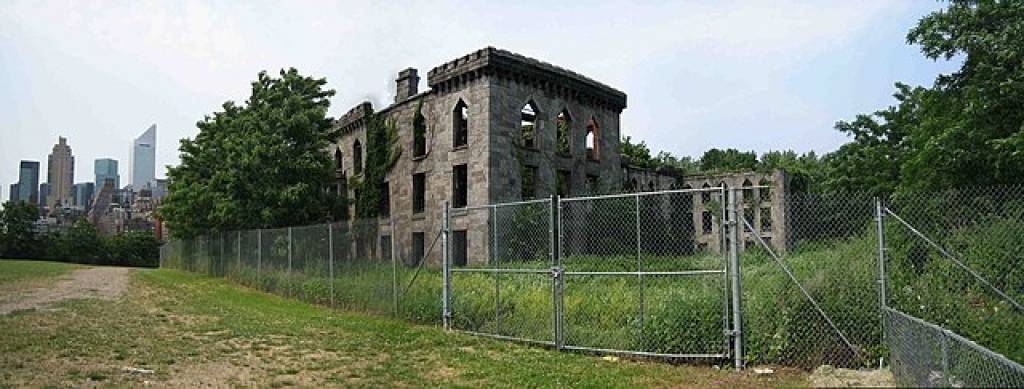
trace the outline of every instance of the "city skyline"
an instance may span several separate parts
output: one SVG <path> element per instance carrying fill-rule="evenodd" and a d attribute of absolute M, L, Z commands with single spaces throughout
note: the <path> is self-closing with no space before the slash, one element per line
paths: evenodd
<path fill-rule="evenodd" d="M 51 154 L 62 142 L 71 149 L 70 145 L 74 143 L 70 138 L 63 136 L 58 136 L 58 142 L 51 147 L 50 154 L 46 155 L 47 164 L 45 174 L 41 162 L 32 157 L 24 158 L 19 161 L 16 173 L 17 180 L 9 183 L 3 183 L 0 187 L 6 188 L 0 195 L 0 202 L 14 200 L 29 200 L 40 206 L 49 206 L 50 195 L 54 194 L 54 189 L 50 184 L 50 165 Z M 92 184 L 94 190 L 91 191 L 94 196 L 98 192 L 104 178 L 113 178 L 116 189 L 121 189 L 130 184 L 121 185 L 122 168 L 128 170 L 127 174 L 131 174 L 132 166 L 125 167 L 118 159 L 109 157 L 99 157 L 93 158 L 93 164 L 74 164 L 75 159 L 81 160 L 82 156 L 70 152 L 71 159 L 70 174 L 72 181 L 67 187 L 67 194 L 64 198 L 67 203 L 77 205 L 80 199 L 81 193 L 89 193 L 89 191 L 79 192 L 78 185 Z M 166 179 L 156 175 L 155 160 L 153 164 L 154 177 L 150 183 L 155 186 L 158 180 Z M 74 170 L 92 166 L 91 174 L 80 174 Z M 149 130 L 132 141 L 133 147 L 135 142 L 143 137 Z M 152 124 L 149 128 L 155 132 L 156 124 Z M 31 171 L 34 163 L 35 169 L 34 180 Z M 27 180 L 29 185 L 20 185 Z M 91 179 L 85 180 L 81 179 L 87 177 Z M 20 193 L 13 193 L 16 189 Z M 27 193 L 26 197 L 22 196 Z"/>

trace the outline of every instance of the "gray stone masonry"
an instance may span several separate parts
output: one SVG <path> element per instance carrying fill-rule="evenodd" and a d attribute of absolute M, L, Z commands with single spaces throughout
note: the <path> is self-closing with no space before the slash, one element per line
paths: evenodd
<path fill-rule="evenodd" d="M 439 233 L 443 201 L 453 200 L 453 167 L 465 164 L 468 171 L 467 200 L 469 207 L 521 200 L 522 186 L 520 171 L 523 165 L 537 167 L 536 197 L 545 197 L 555 192 L 556 170 L 569 171 L 571 195 L 592 194 L 586 182 L 588 176 L 599 177 L 598 193 L 614 192 L 621 181 L 619 146 L 619 115 L 626 105 L 626 94 L 568 70 L 506 51 L 488 47 L 436 67 L 428 73 L 429 90 L 418 94 L 418 77 L 415 69 L 404 69 L 396 79 L 396 102 L 380 111 L 397 126 L 402 156 L 387 177 L 390 195 L 390 217 L 381 219 L 381 235 L 391 234 L 393 222 L 395 255 L 406 263 L 413 263 L 412 235 L 423 231 L 425 251 Z M 374 111 L 370 103 L 361 103 L 337 120 L 342 137 L 331 151 L 341 150 L 341 170 L 347 178 L 358 180 L 362 176 L 354 172 L 355 145 L 358 141 L 366 155 L 365 119 Z M 454 210 L 451 229 L 467 231 L 467 254 L 469 262 L 485 262 L 488 257 L 487 212 Z M 522 147 L 521 111 L 528 103 L 536 108 L 536 148 Z M 570 118 L 570 153 L 562 156 L 556 152 L 556 117 L 564 110 Z M 426 122 L 426 153 L 420 157 L 413 154 L 413 119 L 419 103 Z M 456 148 L 454 138 L 456 107 L 461 100 L 468 108 L 468 142 Z M 413 214 L 413 178 L 415 174 L 425 174 L 425 210 Z M 596 128 L 595 145 L 598 159 L 588 158 L 585 139 L 588 126 Z M 441 262 L 439 243 L 425 258 L 432 263 Z M 349 185 L 349 198 L 356 195 Z"/>

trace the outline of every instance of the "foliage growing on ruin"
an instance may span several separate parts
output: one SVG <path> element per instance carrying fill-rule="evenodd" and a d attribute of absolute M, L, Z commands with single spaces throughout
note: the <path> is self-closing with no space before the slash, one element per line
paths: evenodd
<path fill-rule="evenodd" d="M 422 112 L 423 99 L 421 97 L 417 102 L 413 119 L 413 132 L 414 156 L 418 157 L 426 155 L 426 120 Z"/>
<path fill-rule="evenodd" d="M 182 139 L 180 144 L 181 164 L 168 169 L 169 193 L 164 199 L 163 214 L 171 232 L 177 237 L 193 237 L 211 232 L 299 225 L 323 221 L 335 208 L 335 195 L 325 190 L 333 181 L 333 164 L 326 150 L 338 135 L 332 128 L 334 121 L 326 115 L 334 90 L 324 89 L 327 80 L 302 76 L 295 68 L 279 71 L 279 77 L 272 77 L 264 70 L 252 84 L 250 97 L 241 105 L 230 100 L 222 105 L 222 111 L 208 115 L 198 122 L 199 134 L 193 139 Z"/>
<path fill-rule="evenodd" d="M 368 117 L 366 125 L 366 161 L 362 178 L 356 182 L 355 188 L 359 191 L 359 195 L 355 200 L 355 217 L 360 219 L 367 218 L 375 218 L 381 214 L 385 194 L 382 189 L 388 173 L 395 165 L 402 153 L 402 149 L 398 143 L 398 130 L 394 122 L 379 113 L 373 113 Z"/>

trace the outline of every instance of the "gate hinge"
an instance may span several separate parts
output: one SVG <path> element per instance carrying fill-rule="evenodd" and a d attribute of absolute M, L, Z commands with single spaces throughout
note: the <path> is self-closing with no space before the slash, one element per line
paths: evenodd
<path fill-rule="evenodd" d="M 735 337 L 738 335 L 742 334 L 742 332 L 741 331 L 731 330 L 724 330 L 724 332 L 725 336 L 730 337 Z"/>

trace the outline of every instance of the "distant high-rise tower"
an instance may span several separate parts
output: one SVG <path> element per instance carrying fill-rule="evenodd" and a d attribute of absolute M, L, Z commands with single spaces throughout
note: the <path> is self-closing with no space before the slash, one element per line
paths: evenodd
<path fill-rule="evenodd" d="M 74 206 L 79 207 L 86 212 L 90 212 L 95 190 L 94 182 L 85 182 L 73 185 L 74 199 Z"/>
<path fill-rule="evenodd" d="M 39 181 L 40 165 L 38 161 L 31 161 L 23 160 L 20 162 L 19 175 L 19 180 L 16 185 L 12 185 L 12 191 L 9 198 L 14 201 L 29 201 L 34 203 L 38 203 L 39 199 L 38 187 L 40 183 Z M 17 188 L 17 192 L 13 191 Z"/>
<path fill-rule="evenodd" d="M 133 141 L 130 164 L 133 190 L 137 192 L 147 187 L 151 187 L 155 185 L 156 172 L 155 159 L 156 137 L 156 124 L 152 124 L 146 131 Z"/>
<path fill-rule="evenodd" d="M 109 158 L 105 158 L 101 159 L 96 159 L 94 163 L 94 171 L 95 177 L 94 184 L 95 188 L 102 188 L 105 179 L 109 178 L 113 180 L 114 184 L 114 188 L 120 188 L 119 164 L 117 160 Z"/>
<path fill-rule="evenodd" d="M 58 142 L 54 147 L 48 159 L 48 178 L 49 194 L 47 197 L 46 205 L 52 211 L 59 207 L 70 206 L 73 202 L 73 198 L 74 194 L 72 190 L 74 167 L 74 157 L 65 137 L 59 137 Z"/>

